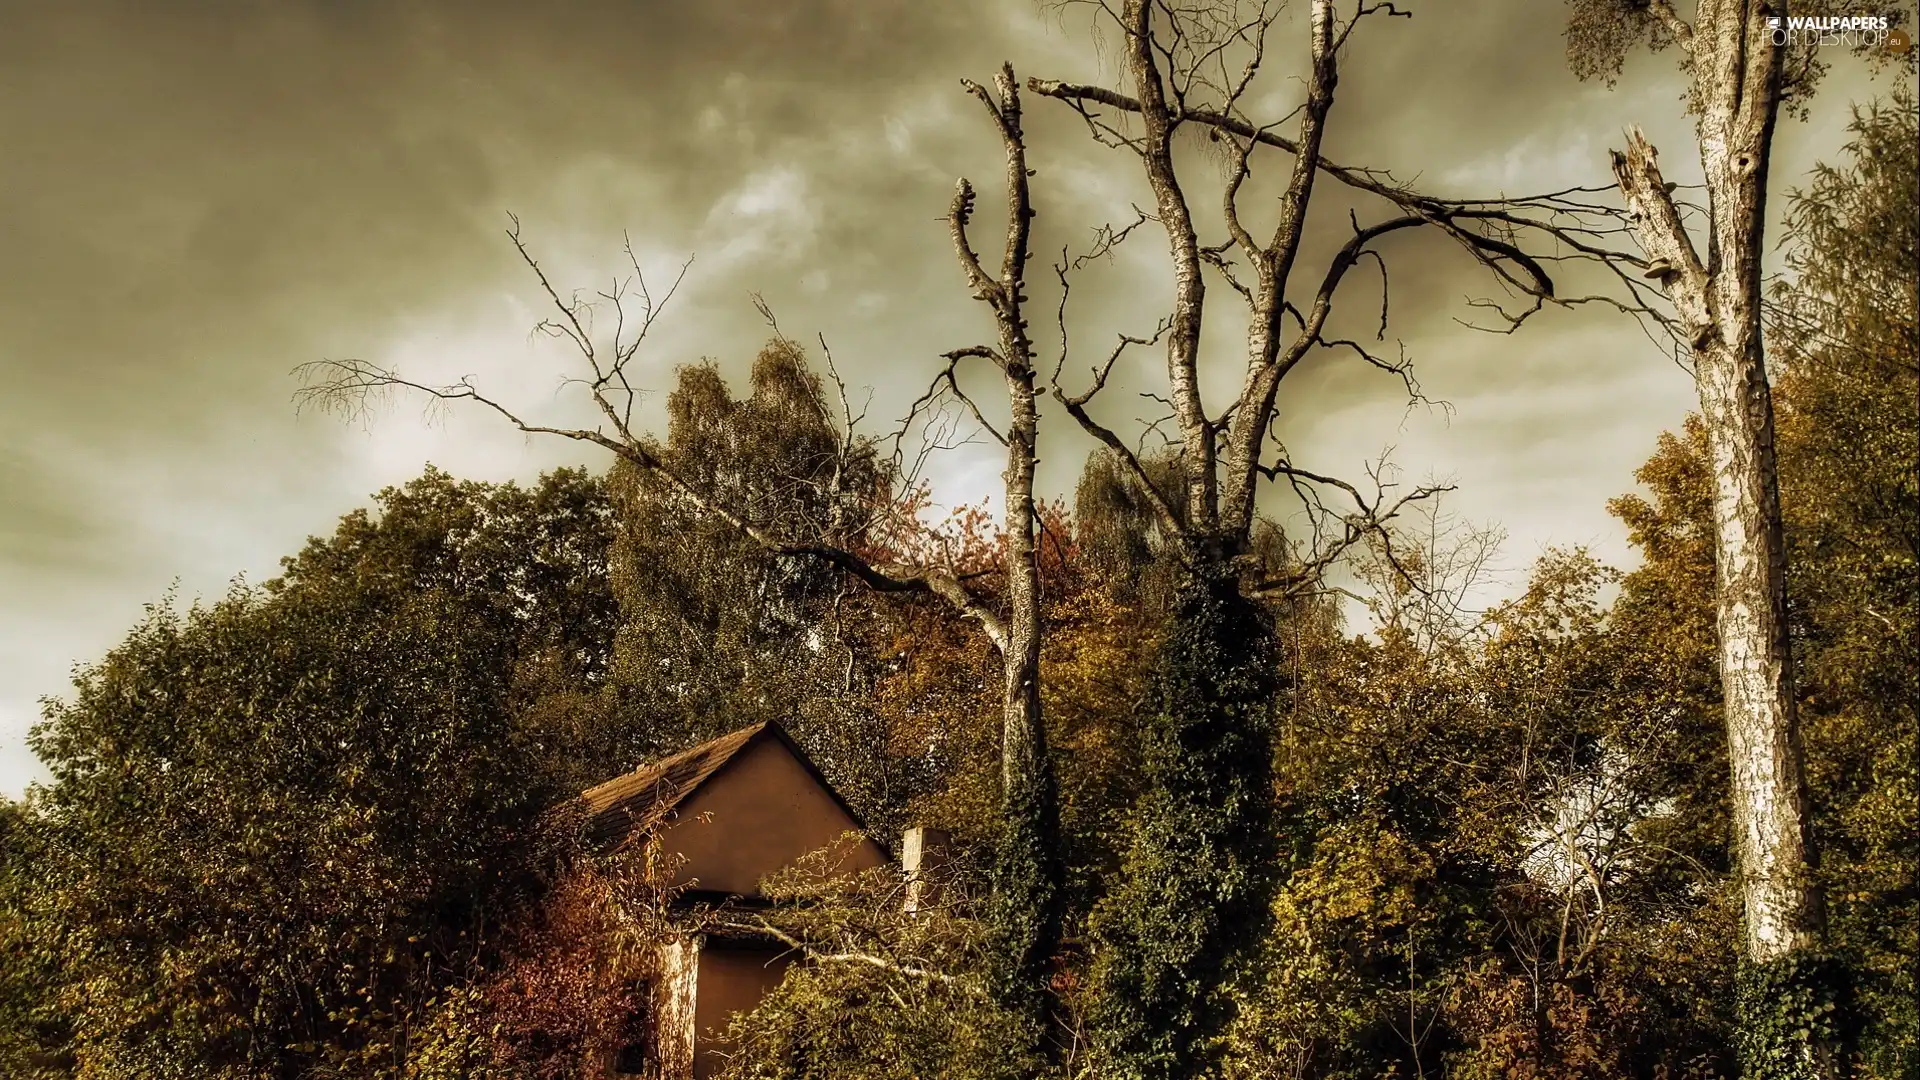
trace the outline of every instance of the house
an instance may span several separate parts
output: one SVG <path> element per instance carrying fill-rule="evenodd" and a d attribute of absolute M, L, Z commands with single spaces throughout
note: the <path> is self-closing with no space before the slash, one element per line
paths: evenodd
<path fill-rule="evenodd" d="M 764 723 L 741 729 L 584 791 L 589 842 L 613 853 L 637 844 L 656 843 L 685 900 L 752 904 L 761 900 L 758 882 L 857 831 L 863 836 L 840 853 L 839 872 L 857 872 L 888 864 L 889 853 L 865 834 L 861 821 L 778 724 Z M 734 1012 L 752 1009 L 780 980 L 793 956 L 782 943 L 741 937 L 695 936 L 663 943 L 649 997 L 653 1005 L 642 1041 L 615 1052 L 602 1071 L 608 1078 L 645 1077 L 649 1080 L 701 1080 L 718 1072 L 726 1048 L 720 1037 Z M 915 862 L 929 844 L 917 829 L 904 845 Z"/>

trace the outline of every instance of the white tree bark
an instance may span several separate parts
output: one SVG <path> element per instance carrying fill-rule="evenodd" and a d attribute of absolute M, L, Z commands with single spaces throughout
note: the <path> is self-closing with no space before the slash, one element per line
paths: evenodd
<path fill-rule="evenodd" d="M 660 944 L 659 974 L 653 990 L 655 1027 L 654 1062 L 658 1080 L 692 1080 L 696 1040 L 697 973 L 701 942 L 699 938 L 684 938 Z"/>
<path fill-rule="evenodd" d="M 1704 262 L 1699 256 L 1658 167 L 1656 151 L 1637 130 L 1630 133 L 1626 152 L 1614 154 L 1614 172 L 1630 208 L 1635 235 L 1650 261 L 1648 276 L 1663 281 L 1688 340 L 1712 467 L 1716 565 L 1716 619 L 1731 772 L 1736 853 L 1745 906 L 1745 953 L 1752 962 L 1774 961 L 1819 943 L 1823 930 L 1821 897 L 1809 871 L 1804 780 L 1786 619 L 1785 558 L 1775 458 L 1773 413 L 1761 339 L 1761 265 L 1770 143 L 1779 107 L 1782 59 L 1766 20 L 1785 16 L 1784 5 L 1754 0 L 1701 0 L 1693 25 L 1669 18 L 1679 44 L 1690 52 L 1709 215 Z"/>

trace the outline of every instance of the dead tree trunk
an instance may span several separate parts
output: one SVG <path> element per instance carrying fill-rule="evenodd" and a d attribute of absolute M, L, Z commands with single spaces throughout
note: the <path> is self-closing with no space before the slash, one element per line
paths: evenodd
<path fill-rule="evenodd" d="M 975 296 L 993 310 L 998 331 L 996 346 L 977 346 L 948 353 L 947 385 L 959 395 L 956 366 L 967 358 L 987 359 L 1002 375 L 1010 407 L 1006 433 L 993 432 L 1008 451 L 1003 475 L 1006 613 L 998 639 L 1003 675 L 1000 837 L 995 855 L 992 905 L 996 944 L 992 987 L 998 999 L 1022 1024 L 1010 1040 L 1011 1073 L 1025 1072 L 1050 1055 L 1047 971 L 1060 943 L 1063 912 L 1057 785 L 1049 755 L 1040 696 L 1039 670 L 1043 629 L 1034 483 L 1039 425 L 1034 352 L 1024 308 L 1033 212 L 1018 85 L 1010 64 L 997 75 L 993 91 L 969 80 L 964 84 L 993 117 L 1005 150 L 1007 226 L 999 277 L 986 274 L 967 234 L 975 196 L 969 181 L 959 180 L 949 214 L 952 243 Z"/>
<path fill-rule="evenodd" d="M 1232 1018 L 1232 1006 L 1218 990 L 1261 935 L 1274 874 L 1271 783 L 1272 613 L 1259 602 L 1270 567 L 1250 565 L 1259 479 L 1284 477 L 1296 486 L 1326 482 L 1359 496 L 1352 486 L 1261 459 L 1268 450 L 1279 384 L 1308 350 L 1331 345 L 1321 338 L 1334 290 L 1372 239 L 1423 219 L 1407 215 L 1357 233 L 1312 288 L 1313 301 L 1296 306 L 1287 299 L 1321 162 L 1319 151 L 1334 98 L 1339 43 L 1366 11 L 1341 24 L 1331 0 L 1314 0 L 1309 11 L 1307 92 L 1296 139 L 1275 144 L 1236 113 L 1261 67 L 1273 12 L 1266 7 L 1246 21 L 1131 0 L 1112 13 L 1123 36 L 1120 54 L 1132 97 L 1100 88 L 1035 81 L 1035 90 L 1073 105 L 1101 141 L 1130 150 L 1140 159 L 1168 245 L 1172 274 L 1172 307 L 1153 340 L 1123 337 L 1087 392 L 1074 398 L 1055 388 L 1070 414 L 1125 463 L 1185 566 L 1173 617 L 1150 676 L 1139 723 L 1145 792 L 1135 810 L 1119 883 L 1092 915 L 1091 1025 L 1105 1074 L 1126 1078 L 1198 1076 L 1208 1072 L 1214 1037 Z M 1177 433 L 1179 491 L 1159 490 L 1125 442 L 1093 419 L 1087 409 L 1123 348 L 1166 338 L 1167 406 Z M 1233 401 L 1211 414 L 1202 396 L 1200 369 L 1209 267 L 1220 273 L 1251 310 L 1245 373 Z M 1235 157 L 1221 202 L 1227 240 L 1213 247 L 1203 243 L 1176 162 L 1177 132 L 1193 124 L 1228 142 Z M 1281 145 L 1294 154 L 1271 238 L 1256 239 L 1242 220 L 1238 198 L 1260 145 Z M 1137 135 L 1102 120 L 1092 107 L 1118 108 L 1140 118 Z M 1246 54 L 1239 76 L 1212 77 L 1215 60 L 1231 49 Z M 1380 505 L 1362 502 L 1348 523 L 1378 522 Z M 1351 543 L 1373 526 L 1358 523 L 1335 548 Z M 1249 281 L 1236 278 L 1229 250 L 1243 261 Z M 1200 92 L 1216 98 L 1205 110 L 1195 107 Z"/>
<path fill-rule="evenodd" d="M 1781 978 L 1825 980 L 1827 976 L 1795 971 L 1816 956 L 1824 937 L 1822 897 L 1814 879 L 1787 617 L 1784 542 L 1774 444 L 1774 419 L 1761 336 L 1762 254 L 1770 145 L 1781 101 L 1783 58 L 1768 20 L 1785 16 L 1785 5 L 1761 0 L 1702 0 L 1691 25 L 1659 3 L 1669 33 L 1690 54 L 1700 153 L 1709 208 L 1704 260 L 1688 232 L 1651 146 L 1636 129 L 1612 163 L 1637 239 L 1649 260 L 1648 275 L 1665 285 L 1690 353 L 1712 468 L 1716 569 L 1716 623 L 1730 766 L 1735 853 L 1744 904 L 1744 955 L 1749 971 L 1742 1012 L 1773 1012 Z M 1828 1024 L 1743 1014 L 1743 1059 L 1751 1076 L 1834 1075 Z"/>

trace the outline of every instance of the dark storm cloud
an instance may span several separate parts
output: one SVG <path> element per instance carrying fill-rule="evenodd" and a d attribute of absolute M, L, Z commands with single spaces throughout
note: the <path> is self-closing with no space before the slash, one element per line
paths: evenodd
<path fill-rule="evenodd" d="M 918 60 L 903 42 L 951 39 L 954 28 L 929 13 L 951 7 L 903 3 L 851 16 L 852 4 L 765 4 L 756 12 L 709 5 L 365 5 L 64 4 L 13 14 L 4 47 L 5 200 L 0 227 L 7 249 L 7 369 L 35 401 L 115 429 L 189 381 L 238 385 L 282 376 L 284 364 L 238 373 L 222 354 L 238 346 L 285 353 L 289 331 L 364 342 L 365 324 L 468 287 L 477 269 L 497 267 L 500 202 L 534 202 L 556 166 L 589 154 L 648 174 L 657 199 L 650 217 L 674 233 L 746 159 L 778 155 L 831 129 L 836 114 L 913 77 Z M 697 121 L 704 108 L 725 108 L 726 131 L 703 131 Z M 358 323 L 345 334 L 324 334 L 342 318 Z"/>
<path fill-rule="evenodd" d="M 713 354 L 737 372 L 767 333 L 744 299 L 762 291 L 796 337 L 825 333 L 854 386 L 875 386 L 875 416 L 889 416 L 924 385 L 930 355 L 980 339 L 990 328 L 962 291 L 938 218 L 959 172 L 993 190 L 999 147 L 958 81 L 1013 59 L 1023 73 L 1100 80 L 1103 60 L 1084 34 L 1088 6 L 883 0 L 652 2 L 19 2 L 0 1 L 0 518 L 0 790 L 17 789 L 28 773 L 19 740 L 37 695 L 58 692 L 69 661 L 98 655 L 175 578 L 187 595 L 217 593 L 230 574 L 268 575 L 299 539 L 428 460 L 493 479 L 587 456 L 570 446 L 529 444 L 473 416 L 423 428 L 410 408 L 376 419 L 371 434 L 292 411 L 288 369 L 303 360 L 354 355 L 406 365 L 421 376 L 473 374 L 530 410 L 555 409 L 553 355 L 527 349 L 539 297 L 500 232 L 511 209 L 562 287 L 599 285 L 620 267 L 622 230 L 655 275 L 699 256 L 652 353 L 657 386 L 675 363 Z M 1396 386 L 1354 366 L 1317 361 L 1288 392 L 1287 438 L 1344 468 L 1394 442 L 1410 472 L 1459 474 L 1471 513 L 1505 518 L 1520 537 L 1590 540 L 1607 527 L 1601 509 L 1658 429 L 1678 420 L 1689 390 L 1625 325 L 1562 315 L 1521 336 L 1488 340 L 1451 323 L 1469 289 L 1456 257 L 1417 242 L 1395 253 L 1393 311 L 1430 391 L 1458 406 L 1452 425 L 1406 412 Z M 1556 3 L 1419 4 L 1419 17 L 1363 29 L 1343 75 L 1330 152 L 1454 193 L 1533 189 L 1604 178 L 1605 145 L 1636 118 L 1677 150 L 1686 133 L 1667 56 L 1631 70 L 1618 93 L 1578 85 L 1564 72 Z M 1044 253 L 1084 243 L 1089 226 L 1146 197 L 1137 174 L 1050 101 L 1028 101 Z M 1075 291 L 1077 341 L 1146 329 L 1164 301 L 1163 241 L 1147 235 Z M 1067 490 L 1082 446 L 1045 454 L 1051 490 Z M 965 456 L 946 468 L 973 495 L 996 467 Z M 1275 69 L 1297 65 L 1298 33 L 1281 34 Z M 1337 212 L 1314 229 L 1322 247 L 1342 239 Z M 1143 411 L 1119 398 L 1107 408 L 1118 424 Z"/>

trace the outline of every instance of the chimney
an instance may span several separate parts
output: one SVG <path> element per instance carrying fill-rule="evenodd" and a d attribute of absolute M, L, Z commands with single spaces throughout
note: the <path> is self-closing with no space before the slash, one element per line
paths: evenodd
<path fill-rule="evenodd" d="M 911 916 L 937 902 L 948 872 L 951 838 L 946 830 L 915 827 L 905 831 L 902 846 L 902 867 L 906 878 L 905 913 Z"/>

